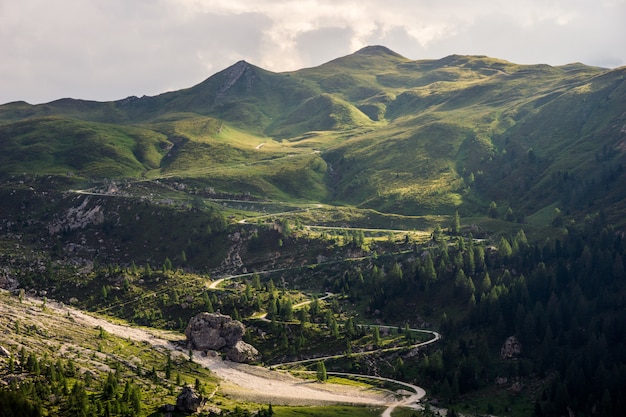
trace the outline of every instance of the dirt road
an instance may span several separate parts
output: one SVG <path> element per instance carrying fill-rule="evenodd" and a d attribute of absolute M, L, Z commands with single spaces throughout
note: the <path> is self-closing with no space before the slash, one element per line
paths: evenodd
<path fill-rule="evenodd" d="M 327 383 L 321 384 L 311 380 L 297 378 L 286 372 L 231 362 L 222 360 L 219 356 L 193 350 L 193 360 L 216 374 L 222 381 L 219 387 L 220 391 L 240 400 L 274 404 L 295 405 L 346 404 L 376 406 L 386 409 L 382 415 L 388 417 L 393 409 L 398 405 L 414 406 L 425 394 L 423 389 L 413 385 L 383 378 L 371 377 L 373 379 L 389 381 L 403 386 L 408 389 L 397 393 L 362 387 Z M 172 352 L 173 356 L 188 357 L 189 352 L 184 345 L 184 336 L 179 333 L 138 327 L 110 322 L 104 318 L 93 316 L 80 310 L 48 300 L 45 310 L 41 308 L 42 300 L 27 298 L 23 304 L 6 305 L 0 302 L 0 314 L 17 319 L 23 315 L 39 323 L 41 327 L 51 326 L 51 319 L 55 326 L 79 325 L 83 328 L 92 328 L 100 327 L 110 334 L 126 339 L 149 344 L 155 349 Z M 351 375 L 336 373 L 336 375 Z"/>
<path fill-rule="evenodd" d="M 375 390 L 335 384 L 320 384 L 313 381 L 296 378 L 288 374 L 259 367 L 225 361 L 218 356 L 211 356 L 199 351 L 193 351 L 194 361 L 209 369 L 224 381 L 221 385 L 220 390 L 228 392 L 231 396 L 249 400 L 268 402 L 275 404 L 306 405 L 335 404 L 339 403 L 384 406 L 389 401 L 383 392 Z M 157 349 L 171 351 L 173 355 L 188 356 L 189 351 L 183 348 L 184 336 L 179 333 L 163 331 L 113 323 L 101 318 L 92 316 L 79 310 L 48 301 L 47 308 L 56 311 L 64 318 L 70 317 L 77 323 L 93 328 L 99 326 L 112 335 L 139 342 L 145 342 Z"/>

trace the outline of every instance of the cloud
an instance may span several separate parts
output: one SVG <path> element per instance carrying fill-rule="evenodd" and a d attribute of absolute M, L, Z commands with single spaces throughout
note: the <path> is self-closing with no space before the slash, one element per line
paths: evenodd
<path fill-rule="evenodd" d="M 534 0 L 513 2 L 502 0 L 414 0 L 132 0 L 57 0 L 53 2 L 0 0 L 0 77 L 4 86 L 0 91 L 0 102 L 22 99 L 32 102 L 43 102 L 66 96 L 100 100 L 118 99 L 130 95 L 152 95 L 169 90 L 188 87 L 241 59 L 274 71 L 286 71 L 319 64 L 372 44 L 382 44 L 411 59 L 438 58 L 454 53 L 488 55 L 520 63 L 545 63 L 556 65 L 577 61 L 593 65 L 613 67 L 626 64 L 626 51 L 623 47 L 626 27 L 621 21 L 626 15 L 626 0 L 570 0 Z"/>

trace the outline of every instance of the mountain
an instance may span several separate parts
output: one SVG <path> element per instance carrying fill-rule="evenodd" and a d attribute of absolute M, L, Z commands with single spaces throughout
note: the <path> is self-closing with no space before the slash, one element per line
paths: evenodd
<path fill-rule="evenodd" d="M 276 74 L 242 61 L 189 88 L 153 96 L 104 102 L 64 99 L 36 106 L 21 102 L 0 105 L 0 339 L 0 408 L 26 415 L 148 416 L 171 412 L 183 386 L 191 384 L 206 400 L 204 414 L 234 416 L 279 415 L 381 415 L 378 407 L 318 406 L 320 398 L 279 400 L 263 375 L 283 379 L 284 373 L 250 367 L 241 378 L 259 391 L 217 377 L 230 368 L 211 355 L 190 351 L 182 333 L 192 316 L 215 310 L 247 323 L 246 343 L 254 344 L 271 370 L 304 358 L 297 368 L 316 372 L 321 382 L 333 371 L 359 374 L 358 389 L 367 392 L 365 375 L 396 379 L 382 388 L 423 386 L 427 392 L 423 410 L 400 411 L 430 417 L 430 405 L 469 415 L 625 415 L 626 369 L 626 260 L 626 110 L 625 68 L 605 69 L 582 65 L 520 65 L 490 57 L 454 55 L 435 60 L 409 60 L 382 46 L 372 46 L 313 68 Z M 119 325 L 118 321 L 155 328 L 151 330 Z"/>
<path fill-rule="evenodd" d="M 21 102 L 0 106 L 1 170 L 5 175 L 28 172 L 43 174 L 70 171 L 89 178 L 176 175 L 190 177 L 222 190 L 237 182 L 237 189 L 264 198 L 292 198 L 345 204 L 404 214 L 451 213 L 458 209 L 469 215 L 481 213 L 494 200 L 503 212 L 510 206 L 518 219 L 540 220 L 548 207 L 559 207 L 573 213 L 584 207 L 601 208 L 617 220 L 622 208 L 624 196 L 623 166 L 625 161 L 625 67 L 612 70 L 576 64 L 554 67 L 546 65 L 520 65 L 483 56 L 450 56 L 437 60 L 409 60 L 382 46 L 370 46 L 322 65 L 286 73 L 272 73 L 242 60 L 191 88 L 150 97 L 134 97 L 103 103 L 66 99 L 34 106 Z M 301 168 L 312 175 L 295 180 L 290 175 Z M 90 156 L 73 162 L 71 155 L 82 154 L 86 146 Z M 249 170 L 234 166 L 246 160 Z M 309 197 L 303 189 L 316 190 Z"/>

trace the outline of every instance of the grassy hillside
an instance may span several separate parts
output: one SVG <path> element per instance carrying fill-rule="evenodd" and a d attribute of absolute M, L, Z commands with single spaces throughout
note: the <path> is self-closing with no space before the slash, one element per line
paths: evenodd
<path fill-rule="evenodd" d="M 520 220 L 549 207 L 559 207 L 570 213 L 581 213 L 589 207 L 602 208 L 618 219 L 624 197 L 623 177 L 624 151 L 624 69 L 607 70 L 578 64 L 555 67 L 544 65 L 520 65 L 488 57 L 454 55 L 437 60 L 411 61 L 383 47 L 369 47 L 317 67 L 275 74 L 241 61 L 188 89 L 147 97 L 100 103 L 66 99 L 34 107 L 22 102 L 0 106 L 0 121 L 5 173 L 79 171 L 90 177 L 134 177 L 143 173 L 153 178 L 172 175 L 188 177 L 224 191 L 247 192 L 260 198 L 291 199 L 347 204 L 402 214 L 449 214 L 459 209 L 466 215 L 483 214 L 494 200 L 503 213 L 510 205 Z"/>
<path fill-rule="evenodd" d="M 351 104 L 341 99 L 330 94 L 322 94 L 306 100 L 283 119 L 278 121 L 267 129 L 269 133 L 280 138 L 293 138 L 308 132 L 317 131 L 348 130 L 358 127 L 372 125 L 372 121 L 363 113 Z"/>
<path fill-rule="evenodd" d="M 165 136 L 149 130 L 135 127 L 88 122 L 51 116 L 34 118 L 0 125 L 0 170 L 5 174 L 25 173 L 44 174 L 57 174 L 71 172 L 87 177 L 107 177 L 112 178 L 133 177 L 149 169 L 158 168 L 163 155 L 170 144 Z"/>

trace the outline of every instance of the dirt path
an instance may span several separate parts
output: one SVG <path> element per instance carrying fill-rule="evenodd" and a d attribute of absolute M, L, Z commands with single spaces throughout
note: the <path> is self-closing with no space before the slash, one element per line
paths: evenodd
<path fill-rule="evenodd" d="M 333 404 L 339 403 L 384 406 L 389 402 L 384 393 L 375 390 L 334 384 L 321 384 L 308 380 L 298 379 L 288 374 L 267 369 L 223 360 L 218 356 L 211 356 L 199 351 L 193 351 L 193 360 L 212 371 L 223 380 L 220 390 L 225 391 L 234 397 L 238 397 L 248 400 L 256 400 L 275 404 L 306 405 Z M 129 340 L 148 343 L 156 349 L 172 351 L 175 356 L 188 356 L 188 351 L 183 348 L 180 342 L 184 340 L 184 336 L 178 333 L 149 329 L 114 323 L 102 318 L 92 316 L 82 311 L 53 302 L 48 302 L 47 307 L 65 316 L 70 315 L 75 322 L 91 328 L 100 327 L 110 334 Z"/>
<path fill-rule="evenodd" d="M 328 375 L 333 375 L 351 377 L 357 376 L 367 378 L 374 380 L 391 382 L 405 387 L 408 389 L 398 393 L 401 397 L 398 399 L 387 397 L 384 403 L 386 408 L 380 417 L 391 417 L 391 414 L 396 407 L 403 406 L 415 409 L 423 409 L 419 403 L 426 394 L 425 390 L 418 386 L 401 381 L 391 379 L 382 377 L 336 372 L 329 372 Z M 269 375 L 265 373 L 260 380 L 252 378 L 241 379 L 241 374 L 229 380 L 238 380 L 240 385 L 244 380 L 248 387 L 258 387 L 258 384 L 267 384 L 268 388 L 273 391 L 274 387 L 268 380 Z M 437 332 L 431 330 L 417 329 L 409 329 L 409 331 L 429 334 L 433 337 L 426 341 L 414 344 L 411 348 L 420 348 L 436 342 L 441 339 L 441 335 Z M 290 365 L 308 363 L 323 360 L 341 358 L 343 354 L 338 355 L 304 360 L 274 365 L 280 367 L 284 365 Z M 246 274 L 227 276 L 214 281 L 207 286 L 211 289 L 218 289 L 221 284 L 225 281 L 251 275 L 251 272 Z M 227 371 L 221 374 L 214 369 L 216 365 L 209 362 L 205 366 L 215 372 L 223 378 L 228 380 Z M 295 308 L 299 308 L 313 302 L 313 300 L 308 300 L 292 306 Z M 334 296 L 334 293 L 327 292 L 320 300 L 329 298 Z M 394 329 L 397 327 L 384 325 L 375 325 L 376 327 L 390 329 Z M 356 401 L 353 396 L 351 403 L 376 404 L 372 402 L 364 402 Z M 390 351 L 407 349 L 405 347 L 384 349 L 384 351 Z M 344 402 L 344 395 L 340 395 L 335 402 Z M 361 354 L 372 354 L 380 351 L 362 352 Z M 267 320 L 264 314 L 258 317 L 263 320 Z M 252 373 L 250 368 L 248 368 L 246 374 Z M 254 367 L 257 371 L 265 368 Z M 320 384 L 314 384 L 315 387 L 320 387 Z M 298 380 L 302 384 L 302 380 Z"/>

